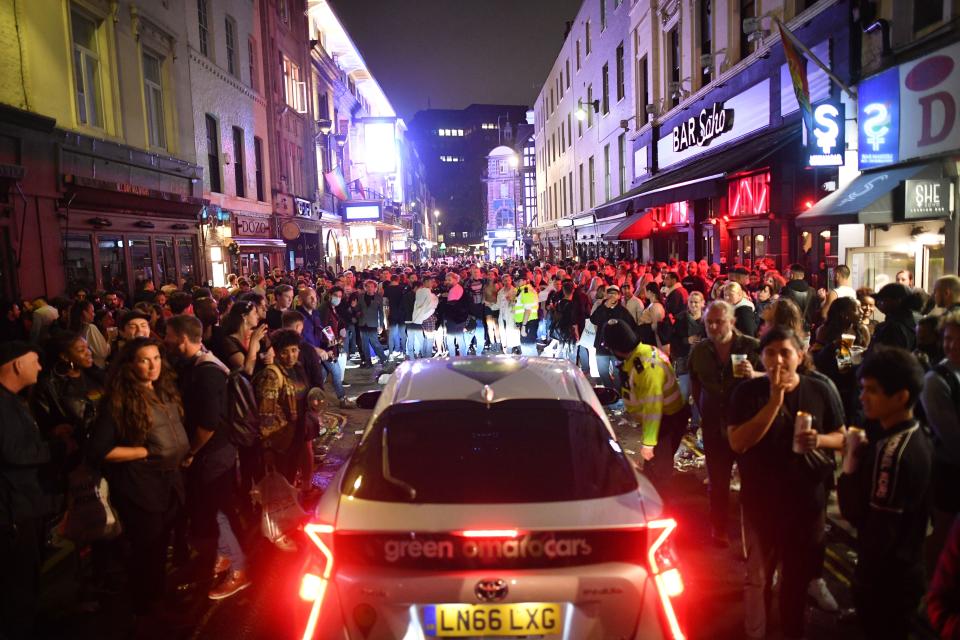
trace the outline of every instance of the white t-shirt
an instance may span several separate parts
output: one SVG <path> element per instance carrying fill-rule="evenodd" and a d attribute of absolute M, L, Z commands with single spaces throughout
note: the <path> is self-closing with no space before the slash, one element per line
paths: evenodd
<path fill-rule="evenodd" d="M 847 285 L 841 285 L 832 290 L 836 295 L 838 299 L 841 298 L 845 298 L 856 299 L 856 294 L 855 290 L 851 287 Z"/>

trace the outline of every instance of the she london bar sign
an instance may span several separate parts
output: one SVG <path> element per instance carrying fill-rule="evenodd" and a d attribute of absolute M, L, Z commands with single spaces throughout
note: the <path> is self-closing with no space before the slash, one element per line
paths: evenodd
<path fill-rule="evenodd" d="M 733 128 L 733 109 L 723 109 L 723 103 L 717 101 L 710 110 L 702 109 L 698 117 L 692 117 L 672 129 L 673 152 L 679 152 L 694 146 L 706 147 L 712 140 Z"/>

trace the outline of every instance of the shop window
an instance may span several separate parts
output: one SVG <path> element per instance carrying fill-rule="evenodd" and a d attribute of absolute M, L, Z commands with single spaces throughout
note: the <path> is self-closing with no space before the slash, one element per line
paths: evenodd
<path fill-rule="evenodd" d="M 72 292 L 83 287 L 89 291 L 96 287 L 91 236 L 87 234 L 64 234 L 64 254 L 66 283 L 68 292 Z"/>
<path fill-rule="evenodd" d="M 122 236 L 97 235 L 97 241 L 100 276 L 100 286 L 106 290 L 115 290 L 126 291 L 128 286 L 124 247 L 124 242 Z"/>
<path fill-rule="evenodd" d="M 129 248 L 130 260 L 135 283 L 145 282 L 149 280 L 155 280 L 154 265 L 151 248 L 150 238 L 146 237 L 128 237 L 127 243 Z"/>
<path fill-rule="evenodd" d="M 732 217 L 760 215 L 769 213 L 769 183 L 770 175 L 768 171 L 758 174 L 728 181 L 728 215 Z"/>
<path fill-rule="evenodd" d="M 188 237 L 178 237 L 176 240 L 179 257 L 179 274 L 182 279 L 196 283 L 196 257 L 195 242 L 194 238 Z"/>
<path fill-rule="evenodd" d="M 176 261 L 174 245 L 172 237 L 155 237 L 156 244 L 157 266 L 157 274 L 160 285 L 169 284 L 177 284 L 176 271 Z"/>
<path fill-rule="evenodd" d="M 75 10 L 71 14 L 71 21 L 73 45 L 73 59 L 78 123 L 100 128 L 104 127 L 101 69 L 101 55 L 98 37 L 99 26 L 94 20 Z"/>

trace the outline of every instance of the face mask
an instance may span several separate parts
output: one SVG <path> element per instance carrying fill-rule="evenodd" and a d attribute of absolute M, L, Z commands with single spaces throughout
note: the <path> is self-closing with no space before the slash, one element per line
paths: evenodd
<path fill-rule="evenodd" d="M 331 297 L 331 302 L 333 306 L 337 306 L 341 303 L 341 298 L 339 297 Z"/>

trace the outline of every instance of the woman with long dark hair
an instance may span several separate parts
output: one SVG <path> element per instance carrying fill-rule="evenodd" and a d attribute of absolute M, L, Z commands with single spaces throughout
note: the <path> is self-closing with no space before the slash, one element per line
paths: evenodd
<path fill-rule="evenodd" d="M 132 548 L 129 576 L 132 585 L 135 613 L 144 614 L 157 605 L 163 595 L 166 549 L 177 513 L 185 499 L 180 467 L 189 450 L 189 444 L 182 422 L 182 407 L 173 372 L 161 355 L 161 343 L 151 338 L 136 338 L 126 344 L 115 359 L 106 381 L 106 393 L 90 443 L 88 454 L 92 462 L 99 463 L 110 484 L 112 499 Z"/>
<path fill-rule="evenodd" d="M 268 328 L 266 324 L 260 324 L 260 317 L 258 307 L 253 301 L 242 300 L 232 305 L 230 311 L 222 321 L 220 334 L 222 338 L 214 351 L 216 356 L 232 370 L 242 368 L 247 376 L 253 376 L 256 367 L 258 354 L 261 349 L 261 340 L 265 335 Z"/>

